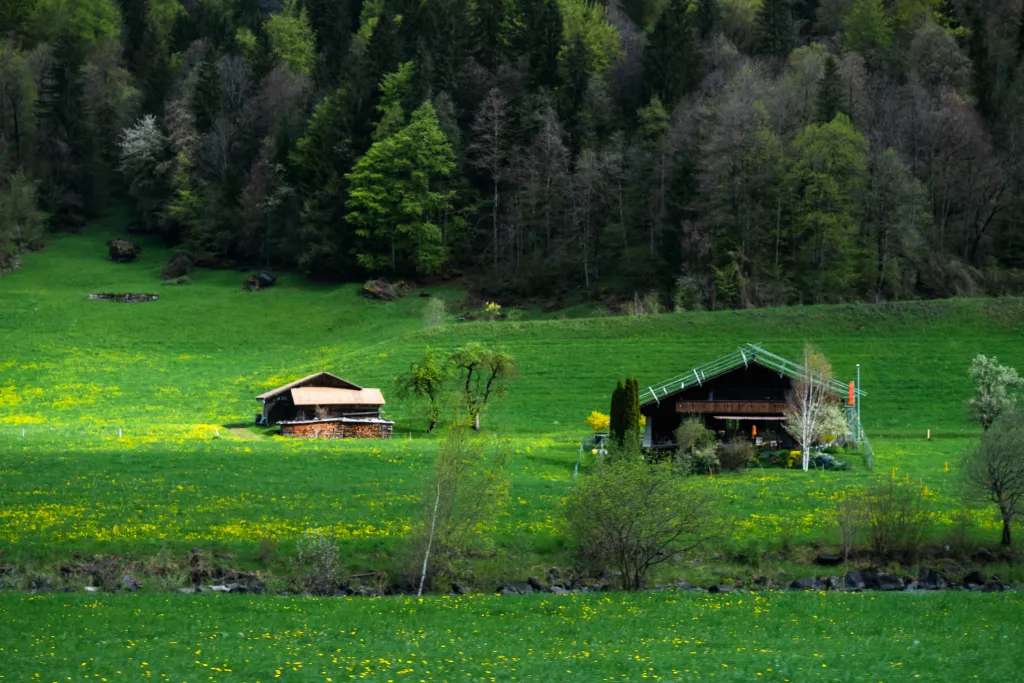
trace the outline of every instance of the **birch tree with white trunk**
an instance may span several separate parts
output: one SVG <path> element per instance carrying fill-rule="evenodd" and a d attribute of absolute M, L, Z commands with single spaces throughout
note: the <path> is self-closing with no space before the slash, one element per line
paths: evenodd
<path fill-rule="evenodd" d="M 436 587 L 442 579 L 457 581 L 465 572 L 465 563 L 468 558 L 485 551 L 490 541 L 485 531 L 496 519 L 508 502 L 510 484 L 507 472 L 507 451 L 498 445 L 486 445 L 476 440 L 470 440 L 465 426 L 455 425 L 439 448 L 432 477 L 423 497 L 424 514 L 419 533 L 415 536 L 418 580 L 417 596 L 432 585 Z"/>
<path fill-rule="evenodd" d="M 802 374 L 794 380 L 793 387 L 787 399 L 784 426 L 787 431 L 800 445 L 802 454 L 802 469 L 808 472 L 810 463 L 810 449 L 822 436 L 829 422 L 829 407 L 834 400 L 829 387 L 832 376 L 831 367 L 825 356 L 807 344 L 804 349 Z"/>

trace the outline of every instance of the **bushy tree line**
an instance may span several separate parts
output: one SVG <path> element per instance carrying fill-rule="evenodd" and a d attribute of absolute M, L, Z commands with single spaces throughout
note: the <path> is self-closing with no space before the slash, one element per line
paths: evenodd
<path fill-rule="evenodd" d="M 374 273 L 418 276 L 458 271 L 473 273 L 492 294 L 557 295 L 576 289 L 597 297 L 652 290 L 679 305 L 717 307 L 1019 290 L 1024 251 L 1019 222 L 1024 193 L 1020 130 L 1024 121 L 1024 26 L 1021 2 L 938 0 L 766 0 L 759 4 L 728 0 L 442 0 L 415 3 L 409 0 L 144 0 L 32 0 L 4 3 L 0 16 L 0 194 L 24 196 L 28 187 L 38 211 L 31 225 L 74 226 L 122 193 L 132 197 L 141 226 L 189 249 L 200 264 L 256 263 L 299 268 L 313 276 L 348 279 Z M 0 237 L 6 251 L 26 248 L 12 227 L 27 221 L 4 218 Z"/>

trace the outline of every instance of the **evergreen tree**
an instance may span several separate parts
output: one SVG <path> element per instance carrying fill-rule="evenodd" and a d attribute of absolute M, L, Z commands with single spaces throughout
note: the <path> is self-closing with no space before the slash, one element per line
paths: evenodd
<path fill-rule="evenodd" d="M 508 46 L 507 28 L 509 21 L 509 13 L 508 0 L 478 0 L 472 6 L 471 20 L 473 29 L 474 55 L 479 63 L 489 70 L 493 71 L 503 59 L 504 53 Z"/>
<path fill-rule="evenodd" d="M 862 199 L 867 178 L 867 141 L 855 128 L 847 116 L 839 114 L 829 123 L 808 125 L 796 138 L 794 162 L 790 182 L 796 194 L 795 232 L 792 236 L 797 260 L 794 266 L 801 277 L 801 291 L 813 294 L 815 301 L 838 301 L 853 294 L 859 253 L 857 235 L 863 213 Z"/>
<path fill-rule="evenodd" d="M 449 257 L 443 230 L 439 222 L 452 207 L 453 192 L 442 188 L 457 168 L 451 144 L 440 127 L 433 105 L 427 101 L 412 114 L 409 124 L 395 133 L 374 143 L 346 177 L 349 183 L 347 220 L 355 227 L 357 261 L 365 269 L 403 275 L 426 275 L 438 272 Z"/>
<path fill-rule="evenodd" d="M 645 30 L 650 28 L 651 24 L 657 19 L 658 13 L 662 8 L 661 3 L 657 0 L 621 0 L 620 4 L 622 9 L 637 26 Z"/>
<path fill-rule="evenodd" d="M 624 404 L 623 430 L 624 434 L 630 434 L 635 438 L 639 437 L 640 431 L 640 420 L 641 416 L 639 402 L 639 386 L 636 378 L 628 378 L 624 386 Z"/>
<path fill-rule="evenodd" d="M 993 92 L 995 87 L 993 71 L 988 46 L 987 26 L 983 12 L 979 9 L 974 9 L 972 18 L 969 48 L 969 54 L 973 67 L 973 79 L 974 93 L 980 113 L 987 118 L 991 117 L 994 112 Z"/>
<path fill-rule="evenodd" d="M 196 130 L 200 133 L 204 133 L 210 129 L 221 112 L 222 102 L 221 81 L 216 62 L 216 56 L 212 50 L 208 50 L 206 55 L 200 64 L 194 91 L 192 95 L 191 104 Z"/>
<path fill-rule="evenodd" d="M 796 33 L 793 18 L 792 0 L 763 0 L 757 15 L 758 49 L 760 53 L 769 55 L 779 58 L 785 58 L 795 45 Z"/>
<path fill-rule="evenodd" d="M 527 54 L 529 66 L 529 78 L 531 86 L 553 89 L 558 86 L 558 56 L 563 44 L 563 24 L 561 12 L 556 0 L 521 0 L 521 9 L 523 16 L 523 43 Z"/>
<path fill-rule="evenodd" d="M 893 42 L 893 31 L 892 22 L 881 0 L 854 0 L 853 4 L 843 18 L 842 24 L 843 32 L 843 43 L 845 48 L 860 53 L 866 60 L 877 62 L 883 57 Z"/>
<path fill-rule="evenodd" d="M 623 437 L 625 430 L 625 404 L 626 392 L 622 381 L 620 380 L 613 391 L 611 399 L 609 418 L 609 435 L 611 440 L 617 444 L 621 445 L 623 441 Z"/>
<path fill-rule="evenodd" d="M 308 274 L 320 276 L 343 274 L 346 270 L 349 251 L 353 245 L 351 231 L 345 222 L 343 198 L 347 189 L 345 175 L 351 168 L 354 158 L 352 147 L 353 108 L 349 91 L 343 86 L 327 95 L 314 109 L 304 133 L 297 143 L 291 155 L 290 161 L 303 196 L 299 234 L 295 257 L 300 268 Z"/>
<path fill-rule="evenodd" d="M 697 16 L 696 25 L 701 39 L 706 39 L 713 34 L 720 30 L 721 14 L 721 9 L 719 5 L 719 0 L 697 0 Z"/>
<path fill-rule="evenodd" d="M 582 129 L 585 115 L 587 93 L 590 76 L 588 68 L 588 53 L 582 37 L 577 35 L 566 49 L 562 63 L 563 76 L 560 90 L 561 100 L 561 117 L 565 124 L 565 129 L 569 136 L 570 147 L 577 150 L 582 146 L 585 135 Z"/>
<path fill-rule="evenodd" d="M 833 56 L 829 55 L 826 59 L 824 66 L 824 72 L 819 84 L 816 107 L 817 119 L 819 123 L 827 123 L 833 120 L 837 114 L 846 110 L 843 86 L 838 69 L 838 65 Z"/>
<path fill-rule="evenodd" d="M 324 84 L 334 83 L 339 77 L 350 47 L 352 35 L 357 26 L 361 2 L 353 2 L 349 0 L 305 0 L 305 6 L 316 41 L 317 73 L 317 81 Z"/>
<path fill-rule="evenodd" d="M 689 0 L 672 0 L 663 12 L 650 36 L 643 58 L 645 83 L 650 96 L 657 96 L 670 110 L 682 95 L 688 92 L 699 82 L 701 63 L 696 27 L 697 13 Z"/>

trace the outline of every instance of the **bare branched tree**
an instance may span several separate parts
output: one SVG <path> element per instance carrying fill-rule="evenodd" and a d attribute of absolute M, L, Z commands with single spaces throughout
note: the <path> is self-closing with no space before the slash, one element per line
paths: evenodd
<path fill-rule="evenodd" d="M 499 234 L 500 186 L 505 178 L 508 158 L 507 102 L 499 88 L 492 88 L 481 105 L 473 124 L 473 141 L 468 150 L 471 164 L 486 173 L 491 182 L 492 190 L 491 208 L 493 267 L 498 268 L 500 251 Z"/>

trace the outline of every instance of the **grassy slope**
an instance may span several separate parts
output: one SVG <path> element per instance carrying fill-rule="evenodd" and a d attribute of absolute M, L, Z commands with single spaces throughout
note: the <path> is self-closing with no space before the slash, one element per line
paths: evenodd
<path fill-rule="evenodd" d="M 654 593 L 628 596 L 577 595 L 561 596 L 346 599 L 157 595 L 112 596 L 0 594 L 0 680 L 158 680 L 334 681 L 349 680 L 677 680 L 684 679 L 809 681 L 979 680 L 1008 681 L 1020 677 L 1013 653 L 1024 634 L 1024 597 L 1018 594 L 828 594 L 796 593 L 711 595 Z"/>
<path fill-rule="evenodd" d="M 496 534 L 523 568 L 559 560 L 559 501 L 569 486 L 585 414 L 603 408 L 616 377 L 632 374 L 649 383 L 714 357 L 745 341 L 757 341 L 780 353 L 798 356 L 803 341 L 812 341 L 830 356 L 839 376 L 850 376 L 857 361 L 864 365 L 865 423 L 876 449 L 877 472 L 811 473 L 765 470 L 707 480 L 727 498 L 726 513 L 735 524 L 725 548 L 758 550 L 792 541 L 829 542 L 835 537 L 828 516 L 835 493 L 898 470 L 928 485 L 940 525 L 948 528 L 958 496 L 957 457 L 976 440 L 977 430 L 965 418 L 966 366 L 973 353 L 985 352 L 1024 367 L 1024 300 L 1005 299 L 682 314 L 652 317 L 455 324 L 424 330 L 420 296 L 385 304 L 363 300 L 356 286 L 318 286 L 287 276 L 272 290 L 253 294 L 240 290 L 241 273 L 199 271 L 192 286 L 164 287 L 157 276 L 168 252 L 150 243 L 138 264 L 107 262 L 103 243 L 122 219 L 115 216 L 85 236 L 60 238 L 44 252 L 28 256 L 22 270 L 0 280 L 0 453 L 0 553 L 18 559 L 43 560 L 77 551 L 148 555 L 163 547 L 174 553 L 197 544 L 238 552 L 248 563 L 263 540 L 290 541 L 307 528 L 323 528 L 341 539 L 350 565 L 361 567 L 389 566 L 415 514 L 424 471 L 431 460 L 434 440 L 423 435 L 419 408 L 392 396 L 391 380 L 427 346 L 450 348 L 472 339 L 500 343 L 519 359 L 520 376 L 484 419 L 487 430 L 501 433 L 514 453 L 513 503 Z M 399 436 L 390 442 L 301 443 L 227 426 L 252 421 L 259 390 L 321 367 L 386 391 Z M 124 305 L 86 300 L 93 291 L 156 291 L 163 297 L 154 304 Z M 977 514 L 975 533 L 991 533 L 991 515 Z M 923 440 L 929 427 L 937 438 Z"/>

